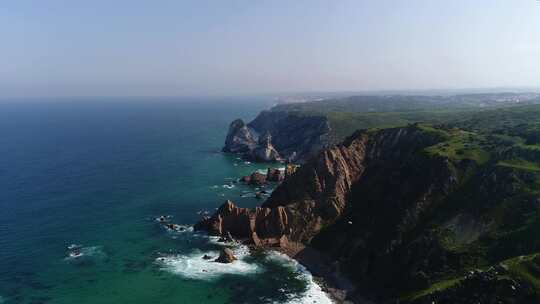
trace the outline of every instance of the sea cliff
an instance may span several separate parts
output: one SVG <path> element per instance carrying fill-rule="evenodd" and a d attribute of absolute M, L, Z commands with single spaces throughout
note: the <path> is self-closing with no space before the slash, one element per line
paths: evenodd
<path fill-rule="evenodd" d="M 453 128 L 413 124 L 405 127 L 358 131 L 340 144 L 324 149 L 311 158 L 296 172 L 284 180 L 261 206 L 253 209 L 241 208 L 228 201 L 212 216 L 202 220 L 194 227 L 218 235 L 229 233 L 255 246 L 273 246 L 287 251 L 299 244 L 316 250 L 333 261 L 333 268 L 354 281 L 359 293 L 381 302 L 400 300 L 406 303 L 467 303 L 463 297 L 466 291 L 474 292 L 478 301 L 500 300 L 504 303 L 538 303 L 538 290 L 535 282 L 514 274 L 525 260 L 531 269 L 537 269 L 535 255 L 540 249 L 540 241 L 535 237 L 539 221 L 540 205 L 538 198 L 538 172 L 502 165 L 507 149 L 487 150 L 491 143 L 483 136 Z M 512 260 L 519 256 L 528 256 L 522 260 Z M 359 299 L 351 294 L 349 300 Z"/>
<path fill-rule="evenodd" d="M 300 163 L 304 162 L 315 155 L 330 143 L 329 136 L 330 128 L 327 118 L 323 116 L 295 113 L 273 110 L 262 111 L 253 121 L 246 124 L 242 119 L 235 120 L 230 124 L 223 151 L 225 152 L 241 154 L 246 159 L 265 162 L 282 161 L 292 161 Z"/>

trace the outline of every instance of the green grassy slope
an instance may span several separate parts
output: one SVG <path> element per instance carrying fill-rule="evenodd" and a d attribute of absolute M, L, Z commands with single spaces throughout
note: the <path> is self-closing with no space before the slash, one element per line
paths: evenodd
<path fill-rule="evenodd" d="M 539 303 L 540 299 L 540 187 L 540 104 L 485 108 L 471 107 L 426 106 L 426 101 L 413 102 L 408 109 L 395 102 L 385 106 L 367 103 L 364 108 L 354 105 L 352 99 L 341 103 L 326 107 L 324 102 L 289 106 L 288 110 L 307 115 L 324 115 L 329 119 L 333 139 L 337 141 L 348 136 L 358 129 L 378 129 L 416 124 L 423 132 L 437 136 L 441 141 L 424 149 L 421 156 L 410 164 L 405 161 L 397 172 L 391 171 L 381 175 L 373 174 L 378 180 L 362 191 L 361 200 L 373 202 L 369 210 L 362 209 L 353 222 L 367 222 L 361 215 L 374 211 L 384 198 L 405 183 L 414 188 L 422 182 L 397 181 L 400 175 L 410 172 L 428 172 L 436 169 L 430 165 L 445 162 L 444 168 L 450 171 L 455 184 L 435 199 L 415 228 L 403 236 L 405 245 L 397 249 L 396 256 L 381 254 L 363 256 L 370 246 L 359 251 L 351 250 L 347 258 L 353 276 L 362 271 L 379 273 L 384 278 L 375 278 L 373 273 L 368 277 L 374 288 L 384 284 L 384 293 L 391 294 L 406 302 L 430 303 L 435 299 L 460 299 L 478 293 L 478 302 L 497 299 L 496 303 Z M 349 232 L 351 226 L 345 222 L 332 227 L 327 237 L 321 236 L 321 245 L 343 237 L 343 244 L 363 244 L 369 241 L 362 231 Z M 391 219 L 393 210 L 387 208 L 386 220 Z M 392 277 L 392 281 L 385 282 L 384 274 Z M 400 268 L 396 273 L 391 269 L 392 265 Z M 400 200 L 399 194 L 388 202 Z M 411 259 L 403 265 L 399 259 Z M 367 231 L 367 236 L 381 231 Z M 387 229 L 384 222 L 378 229 Z M 371 246 L 377 246 L 378 241 L 372 241 Z M 450 300 L 435 303 L 455 303 Z M 402 189 L 405 194 L 412 189 Z M 389 169 L 383 166 L 377 170 Z"/>

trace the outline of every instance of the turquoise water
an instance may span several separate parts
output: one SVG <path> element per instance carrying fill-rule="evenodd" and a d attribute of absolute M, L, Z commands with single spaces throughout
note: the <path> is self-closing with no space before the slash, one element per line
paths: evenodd
<path fill-rule="evenodd" d="M 243 247 L 234 248 L 241 260 L 230 265 L 220 265 L 202 260 L 202 254 L 216 255 L 221 246 L 206 236 L 193 233 L 188 227 L 199 219 L 198 210 L 213 210 L 226 199 L 231 199 L 243 206 L 254 206 L 261 203 L 249 195 L 254 189 L 237 184 L 232 188 L 227 187 L 230 181 L 265 166 L 245 163 L 234 156 L 220 153 L 229 122 L 236 117 L 251 119 L 261 110 L 270 106 L 272 101 L 262 98 L 246 100 L 229 99 L 195 100 L 137 99 L 127 100 L 113 99 L 6 101 L 0 104 L 0 303 L 248 303 L 323 302 L 327 301 L 302 267 L 277 254 L 265 253 L 253 256 L 246 254 Z M 170 215 L 174 223 L 185 225 L 187 231 L 177 232 L 168 231 L 154 220 L 160 215 Z M 81 244 L 82 257 L 69 258 L 67 248 L 71 244 Z"/>

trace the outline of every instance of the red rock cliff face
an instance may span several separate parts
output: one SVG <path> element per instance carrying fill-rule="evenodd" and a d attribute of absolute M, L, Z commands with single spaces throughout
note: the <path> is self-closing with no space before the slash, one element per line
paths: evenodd
<path fill-rule="evenodd" d="M 211 234 L 220 235 L 229 231 L 234 237 L 249 238 L 255 231 L 260 238 L 278 238 L 285 234 L 294 241 L 309 242 L 323 228 L 333 223 L 342 216 L 347 206 L 352 187 L 360 181 L 367 166 L 374 162 L 382 162 L 404 158 L 421 148 L 433 144 L 436 140 L 425 136 L 417 127 L 389 129 L 375 132 L 357 132 L 342 144 L 325 150 L 308 162 L 276 188 L 269 199 L 259 208 L 252 209 L 238 208 L 229 200 L 211 217 L 197 224 L 195 228 L 208 230 Z"/>
<path fill-rule="evenodd" d="M 291 221 L 290 237 L 295 240 L 302 241 L 307 241 L 325 225 L 332 222 L 341 215 L 346 205 L 347 196 L 352 186 L 362 174 L 364 167 L 365 152 L 369 137 L 363 134 L 348 143 L 324 151 L 301 168 L 293 175 L 287 179 L 274 191 L 269 199 L 264 203 L 262 207 L 272 208 L 285 207 L 287 212 L 291 214 Z"/>
<path fill-rule="evenodd" d="M 195 225 L 195 230 L 206 230 L 212 235 L 226 235 L 229 231 L 234 237 L 241 238 L 251 238 L 254 232 L 261 238 L 267 238 L 278 237 L 287 234 L 290 227 L 288 219 L 289 216 L 285 207 L 280 206 L 275 208 L 262 208 L 258 207 L 254 209 L 242 208 L 235 206 L 233 202 L 227 200 L 212 217 L 204 219 Z"/>

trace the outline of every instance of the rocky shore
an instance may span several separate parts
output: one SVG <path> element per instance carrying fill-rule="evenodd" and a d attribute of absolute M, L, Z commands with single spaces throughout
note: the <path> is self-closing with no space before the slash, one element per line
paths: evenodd
<path fill-rule="evenodd" d="M 268 226 L 261 224 L 270 230 L 262 234 L 262 238 L 254 231 L 242 231 L 245 222 L 241 221 L 231 220 L 245 217 L 254 217 L 256 221 L 262 217 L 270 217 L 266 223 L 276 222 L 285 223 L 286 219 L 284 214 L 266 214 L 267 210 L 258 208 L 253 211 L 245 208 L 238 208 L 231 201 L 227 201 L 219 209 L 216 214 L 220 215 L 205 219 L 194 226 L 195 230 L 205 230 L 211 235 L 220 236 L 221 242 L 239 242 L 246 245 L 254 252 L 261 250 L 271 250 L 280 252 L 295 260 L 304 266 L 314 277 L 316 281 L 321 287 L 332 299 L 336 303 L 351 303 L 352 297 L 355 297 L 354 303 L 371 303 L 358 297 L 355 293 L 354 285 L 340 272 L 338 264 L 330 258 L 317 250 L 298 242 L 290 241 L 285 234 L 278 238 L 267 237 L 268 235 L 281 234 L 275 229 L 280 229 L 284 225 L 279 225 L 275 227 Z M 221 254 L 227 257 L 228 262 L 234 261 L 234 257 L 226 253 Z M 232 235 L 238 236 L 233 239 Z"/>
<path fill-rule="evenodd" d="M 330 297 L 336 303 L 350 303 L 371 304 L 371 302 L 363 298 L 356 293 L 356 289 L 353 283 L 341 272 L 337 263 L 329 257 L 314 248 L 308 247 L 301 243 L 295 242 L 289 242 L 287 246 L 277 248 L 269 248 L 285 254 L 301 264 L 313 275 L 316 282 Z"/>
<path fill-rule="evenodd" d="M 405 155 L 436 140 L 428 137 L 421 137 L 421 132 L 416 128 L 412 127 L 407 129 L 399 129 L 382 132 L 374 139 L 370 133 L 358 133 L 343 144 L 324 151 L 283 180 L 268 199 L 259 207 L 251 209 L 238 207 L 231 201 L 226 201 L 212 216 L 204 218 L 193 228 L 206 231 L 211 235 L 221 236 L 228 233 L 254 247 L 269 248 L 283 252 L 303 264 L 316 276 L 322 278 L 329 292 L 340 301 L 352 296 L 354 288 L 352 283 L 341 273 L 339 260 L 309 245 L 313 238 L 325 227 L 334 223 L 343 216 L 346 210 L 348 198 L 353 187 L 361 177 L 372 158 L 389 158 L 393 152 Z M 405 140 L 411 143 L 399 146 L 407 147 L 400 151 L 393 150 L 389 145 L 396 146 Z"/>
<path fill-rule="evenodd" d="M 525 270 L 516 266 L 516 270 L 464 281 L 463 277 L 472 267 L 486 269 L 506 259 L 535 252 L 538 245 L 534 224 L 518 233 L 510 228 L 523 226 L 522 218 L 537 224 L 537 219 L 529 216 L 540 212 L 533 173 L 504 166 L 478 158 L 462 157 L 467 151 L 451 154 L 446 150 L 457 142 L 474 139 L 472 134 L 456 129 L 413 124 L 406 127 L 358 131 L 341 144 L 323 150 L 283 180 L 259 208 L 242 208 L 227 200 L 213 215 L 202 219 L 194 228 L 219 237 L 229 233 L 254 248 L 266 248 L 281 251 L 305 265 L 314 275 L 322 278 L 328 291 L 339 301 L 368 302 L 357 295 L 363 294 L 376 303 L 429 303 L 435 299 L 452 303 L 467 303 L 467 293 L 479 294 L 479 299 L 511 304 L 514 298 L 524 299 L 524 303 L 538 303 L 540 295 L 525 278 L 534 277 L 540 267 L 534 264 Z M 483 295 L 480 290 L 486 277 L 493 291 Z M 509 294 L 505 279 L 509 275 L 516 284 Z M 263 174 L 247 177 L 246 182 L 262 182 Z M 463 148 L 476 149 L 468 155 L 478 155 L 478 149 L 469 144 L 460 144 Z M 505 155 L 493 153 L 484 157 L 496 159 Z M 353 286 L 363 288 L 357 293 Z M 274 173 L 269 171 L 265 178 Z"/>

